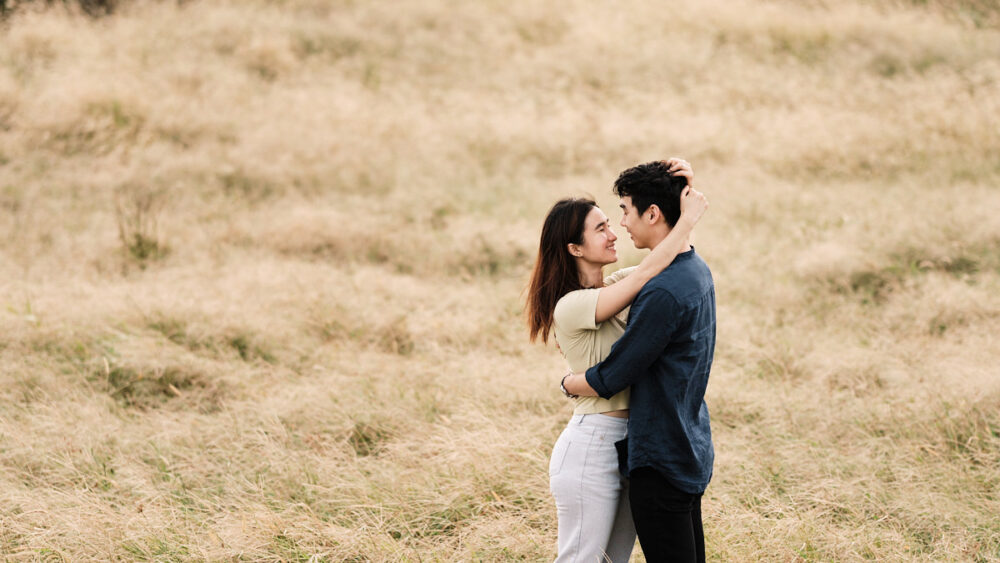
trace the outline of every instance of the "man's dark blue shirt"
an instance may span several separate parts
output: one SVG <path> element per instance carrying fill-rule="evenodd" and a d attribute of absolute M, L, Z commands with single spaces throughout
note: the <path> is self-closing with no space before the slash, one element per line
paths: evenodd
<path fill-rule="evenodd" d="M 714 353 L 716 326 L 714 283 L 709 268 L 693 249 L 676 257 L 672 264 L 643 287 L 632 304 L 625 333 L 614 345 L 606 359 L 586 371 L 587 382 L 600 396 L 607 398 L 632 385 L 629 416 L 627 474 L 638 468 L 651 467 L 663 474 L 672 485 L 687 493 L 700 494 L 705 490 L 712 475 L 714 455 L 708 410 L 704 398 Z"/>

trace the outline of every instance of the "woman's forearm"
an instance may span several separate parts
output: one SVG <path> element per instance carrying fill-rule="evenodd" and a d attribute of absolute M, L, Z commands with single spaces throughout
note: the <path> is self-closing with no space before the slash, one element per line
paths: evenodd
<path fill-rule="evenodd" d="M 644 285 L 651 279 L 672 263 L 676 256 L 685 250 L 688 244 L 688 239 L 694 227 L 695 222 L 690 216 L 682 215 L 672 230 L 640 263 L 634 272 L 619 281 L 600 290 L 595 313 L 595 321 L 599 323 L 609 319 L 629 305 Z"/>
<path fill-rule="evenodd" d="M 630 277 L 635 276 L 641 280 L 640 287 L 661 272 L 670 265 L 677 255 L 685 251 L 689 243 L 689 238 L 694 229 L 696 220 L 689 215 L 682 214 L 668 235 L 641 261 L 636 270 Z"/>

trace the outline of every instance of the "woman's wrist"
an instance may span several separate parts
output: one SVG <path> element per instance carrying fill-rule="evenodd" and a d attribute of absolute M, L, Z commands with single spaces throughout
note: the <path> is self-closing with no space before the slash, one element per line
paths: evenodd
<path fill-rule="evenodd" d="M 680 218 L 678 219 L 678 223 L 682 223 L 689 231 L 693 231 L 693 230 L 698 220 L 693 213 L 687 212 L 681 214 Z"/>
<path fill-rule="evenodd" d="M 572 394 L 567 390 L 565 386 L 565 382 L 567 378 L 573 375 L 572 371 L 564 375 L 560 383 L 560 388 L 563 393 L 566 397 L 575 399 L 579 397 L 579 395 Z"/>

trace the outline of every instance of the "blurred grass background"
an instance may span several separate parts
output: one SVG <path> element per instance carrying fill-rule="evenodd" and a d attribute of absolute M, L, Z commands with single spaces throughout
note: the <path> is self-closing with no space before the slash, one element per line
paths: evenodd
<path fill-rule="evenodd" d="M 610 186 L 620 169 L 676 154 L 690 160 L 713 206 L 696 233 L 696 246 L 712 267 L 718 291 L 719 343 L 708 397 L 717 448 L 716 473 L 704 500 L 708 554 L 715 561 L 1000 560 L 1000 217 L 1000 8 L 985 0 L 806 2 L 508 2 L 203 1 L 114 3 L 111 15 L 89 18 L 71 4 L 9 3 L 0 31 L 0 551 L 7 560 L 307 561 L 544 560 L 555 555 L 555 515 L 547 484 L 547 456 L 570 411 L 554 387 L 563 363 L 556 349 L 528 345 L 520 308 L 543 217 L 556 198 L 590 193 L 617 220 Z M 621 265 L 637 263 L 642 254 L 627 249 Z"/>

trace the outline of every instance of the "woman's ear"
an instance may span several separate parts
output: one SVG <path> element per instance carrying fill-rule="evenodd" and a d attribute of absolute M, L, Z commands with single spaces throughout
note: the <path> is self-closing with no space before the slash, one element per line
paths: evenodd
<path fill-rule="evenodd" d="M 583 253 L 578 244 L 572 243 L 568 243 L 567 247 L 569 254 L 575 257 L 582 257 Z"/>

